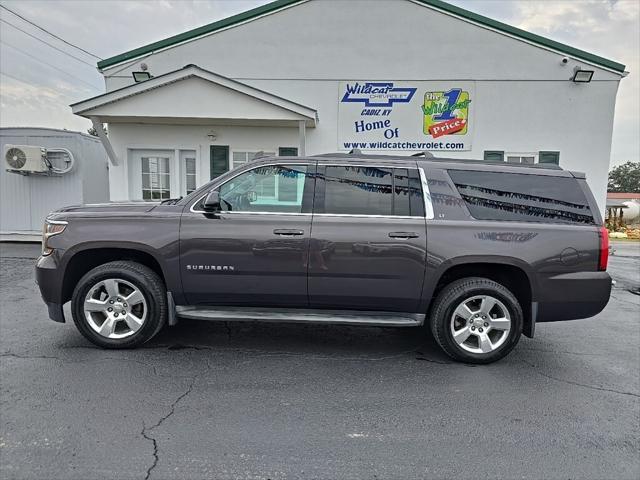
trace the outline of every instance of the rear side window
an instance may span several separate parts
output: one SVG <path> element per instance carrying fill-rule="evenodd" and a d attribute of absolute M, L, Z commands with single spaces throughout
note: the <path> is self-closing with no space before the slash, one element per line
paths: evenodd
<path fill-rule="evenodd" d="M 326 166 L 323 173 L 319 175 L 317 189 L 319 197 L 315 207 L 316 213 L 359 215 L 401 216 L 424 216 L 424 204 L 421 185 L 417 169 L 403 169 L 357 166 Z"/>
<path fill-rule="evenodd" d="M 473 217 L 482 220 L 522 221 L 552 223 L 594 224 L 594 218 L 587 199 L 576 179 L 569 177 L 560 177 L 524 174 L 453 170 L 448 172 Z"/>

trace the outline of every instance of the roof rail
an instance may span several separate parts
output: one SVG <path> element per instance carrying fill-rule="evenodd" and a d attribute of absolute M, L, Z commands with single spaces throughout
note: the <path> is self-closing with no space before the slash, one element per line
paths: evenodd
<path fill-rule="evenodd" d="M 433 154 L 430 152 L 426 151 L 422 151 L 411 155 L 411 157 L 420 157 L 431 158 L 435 158 Z"/>

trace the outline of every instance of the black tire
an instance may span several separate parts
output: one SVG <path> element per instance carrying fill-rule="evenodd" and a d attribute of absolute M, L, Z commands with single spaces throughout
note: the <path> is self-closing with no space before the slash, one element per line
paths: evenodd
<path fill-rule="evenodd" d="M 156 335 L 166 323 L 168 315 L 166 288 L 161 278 L 151 269 L 138 263 L 130 261 L 114 261 L 99 266 L 91 270 L 82 277 L 75 287 L 72 297 L 72 312 L 74 323 L 82 335 L 94 344 L 104 348 L 117 349 L 132 348 L 142 345 Z M 114 278 L 121 279 L 132 284 L 142 293 L 147 306 L 146 319 L 140 328 L 128 337 L 119 339 L 108 338 L 99 334 L 89 324 L 84 312 L 84 301 L 86 296 L 93 287 L 100 282 Z"/>
<path fill-rule="evenodd" d="M 484 364 L 494 362 L 506 356 L 517 344 L 521 336 L 523 321 L 522 309 L 518 301 L 511 291 L 504 286 L 487 278 L 477 277 L 469 277 L 452 282 L 443 288 L 432 305 L 430 316 L 430 322 L 431 330 L 436 341 L 446 354 L 456 360 L 467 363 Z M 502 344 L 490 353 L 476 353 L 470 352 L 461 347 L 454 339 L 451 330 L 452 317 L 456 308 L 465 300 L 480 295 L 489 295 L 499 300 L 506 307 L 511 318 L 511 327 Z"/>

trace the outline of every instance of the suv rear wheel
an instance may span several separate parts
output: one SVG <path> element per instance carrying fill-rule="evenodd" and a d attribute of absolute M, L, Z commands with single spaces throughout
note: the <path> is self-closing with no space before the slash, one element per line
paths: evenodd
<path fill-rule="evenodd" d="M 434 303 L 431 312 L 431 329 L 436 341 L 447 354 L 454 359 L 469 363 L 490 363 L 504 357 L 517 345 L 522 331 L 523 319 L 522 308 L 513 293 L 502 285 L 486 278 L 470 277 L 455 281 L 443 288 Z"/>
<path fill-rule="evenodd" d="M 117 261 L 104 264 L 93 269 L 83 276 L 76 286 L 72 298 L 72 310 L 74 322 L 81 333 L 94 344 L 106 348 L 129 348 L 138 346 L 150 340 L 165 324 L 167 316 L 167 303 L 165 287 L 160 277 L 146 266 L 131 261 Z"/>

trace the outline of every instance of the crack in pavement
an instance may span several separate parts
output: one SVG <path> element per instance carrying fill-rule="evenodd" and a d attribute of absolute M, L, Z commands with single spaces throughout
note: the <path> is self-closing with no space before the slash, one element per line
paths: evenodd
<path fill-rule="evenodd" d="M 609 356 L 602 353 L 595 353 L 575 352 L 559 350 L 554 350 L 533 348 L 523 347 L 519 347 L 518 350 L 527 351 L 531 351 L 547 353 L 564 354 L 579 356 L 584 356 L 588 357 L 597 356 Z"/>
<path fill-rule="evenodd" d="M 149 480 L 153 470 L 155 469 L 159 461 L 159 453 L 158 442 L 155 437 L 154 437 L 149 434 L 175 413 L 176 405 L 191 393 L 193 389 L 198 375 L 192 377 L 191 381 L 186 391 L 179 396 L 177 398 L 171 405 L 168 413 L 160 418 L 157 423 L 147 428 L 143 421 L 143 427 L 140 434 L 148 441 L 152 442 L 153 450 L 153 462 L 146 471 L 145 480 Z"/>
<path fill-rule="evenodd" d="M 0 357 L 8 357 L 24 359 L 56 359 L 54 360 L 64 361 L 64 360 L 60 358 L 55 356 L 33 355 L 23 355 L 17 354 L 10 352 L 5 352 L 7 353 L 2 353 L 1 352 Z"/>
<path fill-rule="evenodd" d="M 167 377 L 159 374 L 155 365 L 135 359 L 115 357 L 107 357 L 73 360 L 55 356 L 37 355 L 24 355 L 11 352 L 0 353 L 0 358 L 7 357 L 22 359 L 51 359 L 70 364 L 87 363 L 96 363 L 108 361 L 120 361 L 137 363 L 150 369 L 154 376 Z M 174 379 L 174 376 L 170 377 Z"/>
<path fill-rule="evenodd" d="M 522 362 L 528 365 L 533 368 L 536 373 L 542 376 L 555 381 L 567 384 L 578 386 L 594 390 L 608 392 L 613 393 L 640 398 L 640 394 L 637 394 L 632 392 L 628 392 L 587 384 L 559 378 L 545 373 L 538 370 L 538 365 L 531 363 L 526 360 L 522 359 Z"/>

